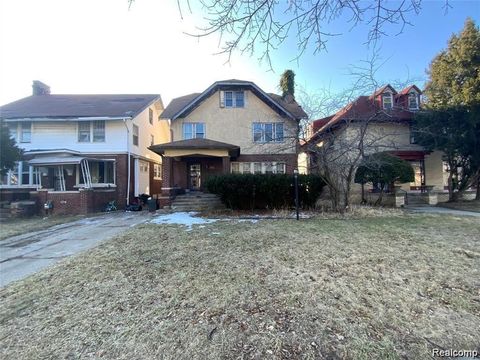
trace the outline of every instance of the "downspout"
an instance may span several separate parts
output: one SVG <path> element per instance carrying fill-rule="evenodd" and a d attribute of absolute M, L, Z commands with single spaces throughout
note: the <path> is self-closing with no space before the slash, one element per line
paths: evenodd
<path fill-rule="evenodd" d="M 130 139 L 129 130 L 128 126 L 126 122 L 126 118 L 123 119 L 127 132 L 127 183 L 126 198 L 126 202 L 127 206 L 129 205 L 130 185 L 131 170 L 130 149 L 129 141 Z"/>

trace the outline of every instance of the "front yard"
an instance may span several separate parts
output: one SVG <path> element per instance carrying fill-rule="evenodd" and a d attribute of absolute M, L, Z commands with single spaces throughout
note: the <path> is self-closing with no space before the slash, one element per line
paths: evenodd
<path fill-rule="evenodd" d="M 191 232 L 178 225 L 141 225 L 95 249 L 1 290 L 0 335 L 1 342 L 0 357 L 22 359 L 45 358 L 172 359 L 263 358 L 388 359 L 430 359 L 432 349 L 478 349 L 480 342 L 480 228 L 478 218 L 392 213 L 387 216 L 356 219 L 263 220 L 258 222 L 220 221 L 203 225 L 194 225 Z"/>

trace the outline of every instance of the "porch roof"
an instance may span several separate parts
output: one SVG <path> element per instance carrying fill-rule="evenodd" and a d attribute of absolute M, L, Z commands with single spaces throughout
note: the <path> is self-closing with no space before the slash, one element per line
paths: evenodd
<path fill-rule="evenodd" d="M 213 140 L 201 138 L 196 138 L 194 139 L 182 140 L 166 143 L 154 145 L 150 146 L 149 149 L 154 152 L 160 155 L 168 156 L 169 151 L 176 150 L 182 150 L 191 151 L 196 154 L 202 154 L 202 150 L 223 150 L 227 152 L 229 156 L 238 156 L 240 153 L 240 147 L 235 145 L 221 142 Z"/>
<path fill-rule="evenodd" d="M 32 159 L 28 161 L 29 165 L 36 166 L 41 166 L 64 165 L 76 165 L 81 164 L 82 160 L 103 161 L 112 161 L 114 160 L 102 159 L 93 159 L 85 157 L 75 156 L 54 156 L 50 157 L 41 157 Z"/>

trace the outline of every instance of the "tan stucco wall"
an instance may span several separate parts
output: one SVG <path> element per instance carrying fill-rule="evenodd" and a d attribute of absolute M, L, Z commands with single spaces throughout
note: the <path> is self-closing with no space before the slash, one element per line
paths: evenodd
<path fill-rule="evenodd" d="M 425 156 L 425 181 L 426 185 L 433 185 L 435 190 L 444 190 L 444 178 L 443 163 L 442 159 L 443 153 L 440 151 L 435 151 L 430 154 Z"/>
<path fill-rule="evenodd" d="M 180 118 L 172 121 L 173 141 L 183 140 L 182 125 L 185 122 L 200 122 L 205 123 L 206 129 L 206 138 L 235 145 L 240 146 L 242 154 L 281 153 L 295 153 L 296 136 L 297 126 L 296 121 L 287 118 L 283 118 L 250 91 L 245 91 L 245 108 L 220 108 L 219 103 L 219 92 L 217 91 L 203 102 L 194 111 L 184 118 Z M 253 138 L 252 126 L 253 122 L 284 122 L 284 133 L 285 141 L 281 143 L 255 144 Z"/>
<path fill-rule="evenodd" d="M 372 123 L 368 125 L 368 129 L 365 138 L 365 149 L 367 153 L 397 150 L 420 151 L 424 149 L 419 145 L 410 143 L 410 129 L 408 124 L 398 123 Z M 354 139 L 360 139 L 360 132 L 361 128 L 360 124 L 351 124 L 346 130 L 347 141 L 350 141 Z"/>

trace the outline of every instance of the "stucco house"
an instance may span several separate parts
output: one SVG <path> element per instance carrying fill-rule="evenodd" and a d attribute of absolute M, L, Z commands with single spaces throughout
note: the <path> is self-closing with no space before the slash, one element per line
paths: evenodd
<path fill-rule="evenodd" d="M 421 90 L 413 84 L 398 92 L 390 85 L 385 85 L 370 96 L 361 96 L 331 116 L 313 121 L 311 127 L 309 137 L 302 146 L 302 153 L 300 157 L 300 167 L 303 172 L 316 172 L 318 165 L 318 146 L 345 147 L 351 143 L 353 149 L 358 150 L 358 141 L 362 140 L 364 154 L 387 151 L 411 163 L 415 173 L 415 178 L 413 182 L 408 184 L 402 184 L 402 189 L 408 192 L 424 192 L 428 186 L 437 191 L 443 191 L 447 185 L 447 178 L 441 152 L 437 151 L 429 152 L 415 142 L 415 137 L 412 131 L 412 124 L 415 114 L 420 108 Z M 360 137 L 363 130 L 365 135 Z"/>
<path fill-rule="evenodd" d="M 169 121 L 160 120 L 159 115 L 164 111 L 160 95 L 153 94 L 113 95 L 65 95 L 51 94 L 48 86 L 38 81 L 33 81 L 33 95 L 0 107 L 0 116 L 9 127 L 11 136 L 15 138 L 19 147 L 24 149 L 24 161 L 19 162 L 17 167 L 1 179 L 0 191 L 3 199 L 12 199 L 26 194 L 38 199 L 37 203 L 53 202 L 53 213 L 82 213 L 101 210 L 107 202 L 115 200 L 119 208 L 123 208 L 136 197 L 144 193 L 152 195 L 161 193 L 162 181 L 161 157 L 147 148 L 153 144 L 169 141 Z"/>
<path fill-rule="evenodd" d="M 205 179 L 212 175 L 224 173 L 292 173 L 297 166 L 298 134 L 299 120 L 308 117 L 291 95 L 281 96 L 263 91 L 253 82 L 234 79 L 216 82 L 200 93 L 194 93 L 173 99 L 159 117 L 170 122 L 171 142 L 158 142 L 149 149 L 162 156 L 163 187 L 162 192 L 164 204 L 168 204 L 172 197 L 179 191 L 202 190 Z"/>

